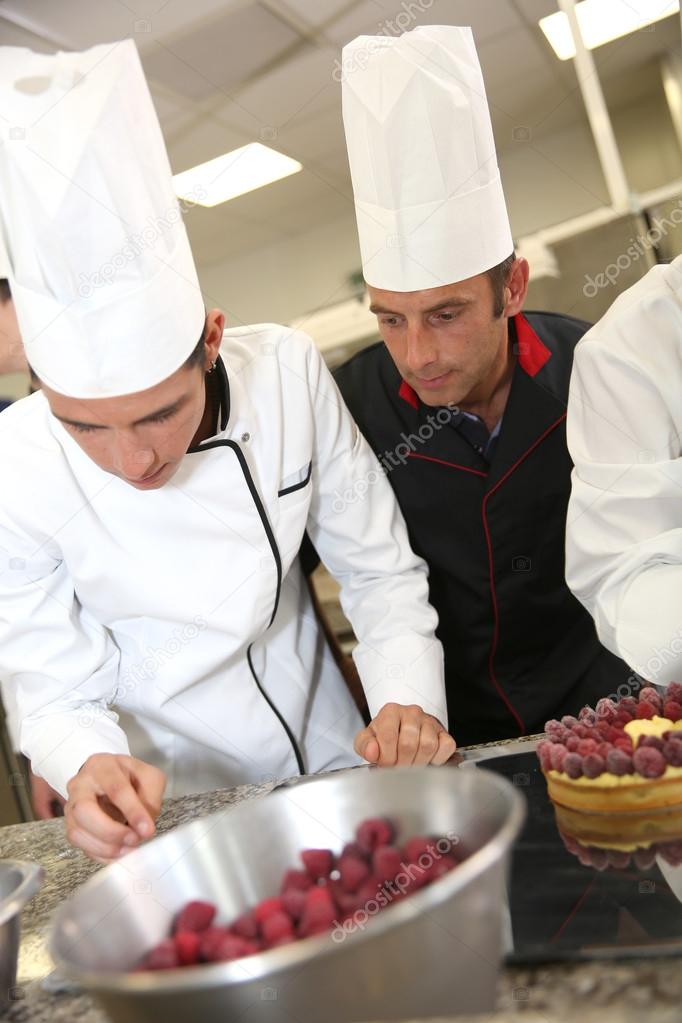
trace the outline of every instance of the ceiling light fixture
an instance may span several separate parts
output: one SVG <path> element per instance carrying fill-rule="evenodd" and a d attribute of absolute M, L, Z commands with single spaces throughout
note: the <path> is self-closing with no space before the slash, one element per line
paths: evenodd
<path fill-rule="evenodd" d="M 175 175 L 173 179 L 176 196 L 192 203 L 208 207 L 214 206 L 298 172 L 303 168 L 299 162 L 259 143 L 251 143 Z"/>
<path fill-rule="evenodd" d="M 582 0 L 576 4 L 576 13 L 582 36 L 587 48 L 593 49 L 628 34 L 642 29 L 679 12 L 680 6 L 679 0 Z M 560 60 L 567 60 L 575 56 L 575 49 L 568 18 L 562 10 L 540 20 L 539 25 Z"/>

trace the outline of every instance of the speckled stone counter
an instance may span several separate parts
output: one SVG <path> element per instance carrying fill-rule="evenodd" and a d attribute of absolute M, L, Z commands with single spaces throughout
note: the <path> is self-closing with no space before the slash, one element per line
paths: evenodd
<path fill-rule="evenodd" d="M 676 958 L 529 967 L 508 967 L 501 972 L 498 991 L 498 1011 L 484 1018 L 487 1023 L 506 1023 L 521 1012 L 528 1023 L 631 1023 L 678 1023 L 682 1018 L 682 962 Z M 108 1018 L 86 994 L 52 990 L 54 979 L 45 941 L 50 917 L 58 904 L 100 867 L 67 844 L 61 819 L 0 828 L 0 857 L 40 861 L 46 873 L 43 887 L 24 912 L 16 995 L 4 1019 L 17 1023 L 108 1023 Z M 275 782 L 201 794 L 167 801 L 158 823 L 159 832 L 249 799 L 261 798 L 271 791 Z"/>

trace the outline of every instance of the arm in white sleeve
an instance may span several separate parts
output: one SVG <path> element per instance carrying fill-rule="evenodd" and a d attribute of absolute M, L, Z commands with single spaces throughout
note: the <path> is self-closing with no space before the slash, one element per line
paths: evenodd
<path fill-rule="evenodd" d="M 7 521 L 7 512 L 0 514 L 0 675 L 15 697 L 21 749 L 31 762 L 33 770 L 65 797 L 67 784 L 90 755 L 103 752 L 129 754 L 127 740 L 108 704 L 113 699 L 117 678 L 119 652 L 108 631 L 89 617 L 76 598 L 68 570 L 54 542 L 37 540 Z"/>
<path fill-rule="evenodd" d="M 313 402 L 316 432 L 312 472 L 313 492 L 308 523 L 309 535 L 326 566 L 341 585 L 340 601 L 359 642 L 353 654 L 373 717 L 388 702 L 419 705 L 448 728 L 442 647 L 435 635 L 438 617 L 428 601 L 427 566 L 411 549 L 402 513 L 379 462 L 353 420 L 330 373 L 315 345 L 306 338 L 307 346 L 307 400 Z"/>
<path fill-rule="evenodd" d="M 575 468 L 567 522 L 567 579 L 569 587 L 593 615 L 601 641 L 647 679 L 661 684 L 682 679 L 682 465 L 680 436 L 682 429 L 682 310 L 672 317 L 648 306 L 643 312 L 626 308 L 616 319 L 594 328 L 577 347 L 569 400 L 568 443 Z"/>

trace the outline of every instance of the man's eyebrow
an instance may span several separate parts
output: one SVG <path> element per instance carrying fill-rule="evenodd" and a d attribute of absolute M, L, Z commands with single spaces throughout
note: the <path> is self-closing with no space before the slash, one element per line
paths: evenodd
<path fill-rule="evenodd" d="M 133 422 L 133 426 L 140 425 L 171 414 L 180 409 L 188 401 L 188 395 L 183 395 L 173 403 L 157 410 Z M 64 423 L 72 426 L 96 430 L 109 429 L 104 425 L 75 420 L 55 414 L 55 417 Z"/>
<path fill-rule="evenodd" d="M 433 306 L 421 311 L 424 313 L 430 313 L 438 311 L 448 307 L 459 306 L 464 306 L 470 304 L 472 300 L 468 298 L 456 298 L 452 297 L 445 299 Z M 381 314 L 399 316 L 404 315 L 377 304 L 372 304 L 368 310 L 375 315 Z"/>

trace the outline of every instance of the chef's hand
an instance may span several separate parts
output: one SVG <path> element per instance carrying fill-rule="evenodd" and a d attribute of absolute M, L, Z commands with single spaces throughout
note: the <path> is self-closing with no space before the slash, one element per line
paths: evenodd
<path fill-rule="evenodd" d="M 65 799 L 42 778 L 38 776 L 29 768 L 29 773 L 31 789 L 31 800 L 35 816 L 39 819 L 47 819 L 62 816 Z"/>
<path fill-rule="evenodd" d="M 415 765 L 431 764 L 442 765 L 454 754 L 456 747 L 455 741 L 436 718 L 424 712 L 419 706 L 387 703 L 366 728 L 357 734 L 354 744 L 355 752 L 370 763 L 380 766 Z"/>
<path fill-rule="evenodd" d="M 68 840 L 98 862 L 108 863 L 134 848 L 144 839 L 150 838 L 155 833 L 155 821 L 160 811 L 167 778 L 159 769 L 128 755 L 97 754 L 90 757 L 67 785 L 68 800 L 65 806 L 66 831 Z"/>

